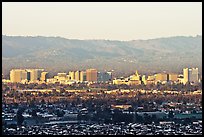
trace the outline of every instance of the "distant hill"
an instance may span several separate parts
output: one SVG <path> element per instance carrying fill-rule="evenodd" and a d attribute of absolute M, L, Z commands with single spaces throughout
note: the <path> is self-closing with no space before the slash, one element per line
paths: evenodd
<path fill-rule="evenodd" d="M 161 38 L 145 40 L 122 41 L 104 40 L 87 40 L 67 39 L 59 37 L 47 37 L 39 36 L 35 37 L 9 36 L 2 35 L 2 65 L 3 73 L 8 73 L 11 68 L 44 68 L 49 71 L 56 72 L 67 72 L 70 70 L 82 70 L 88 68 L 96 68 L 99 70 L 115 70 L 116 74 L 120 75 L 123 74 L 128 74 L 133 72 L 137 69 L 141 73 L 146 73 L 144 72 L 152 73 L 165 70 L 175 72 L 181 72 L 183 67 L 199 67 L 200 71 L 202 67 L 202 36 L 191 37 L 179 36 L 165 38 Z"/>

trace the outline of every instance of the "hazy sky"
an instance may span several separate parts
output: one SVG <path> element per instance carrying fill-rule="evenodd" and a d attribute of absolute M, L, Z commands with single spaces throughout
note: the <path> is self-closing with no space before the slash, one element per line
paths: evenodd
<path fill-rule="evenodd" d="M 133 2 L 121 3 L 123 2 L 113 3 L 100 2 L 90 3 L 75 2 L 59 3 L 54 2 L 46 3 L 33 3 L 29 2 L 25 3 L 16 2 L 2 2 L 2 31 L 4 35 L 9 35 L 34 36 L 38 35 L 47 36 L 59 36 L 72 39 L 99 39 L 122 40 L 145 39 L 163 37 L 183 35 L 184 36 L 189 36 L 202 35 L 202 2 L 196 2 L 194 3 L 190 2 L 183 3 L 173 2 L 169 3 L 165 2 L 161 3 L 139 2 L 140 3 Z"/>

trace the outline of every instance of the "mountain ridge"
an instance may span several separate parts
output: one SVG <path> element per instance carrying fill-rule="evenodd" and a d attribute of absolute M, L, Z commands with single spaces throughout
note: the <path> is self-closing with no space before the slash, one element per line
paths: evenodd
<path fill-rule="evenodd" d="M 177 36 L 144 40 L 118 41 L 120 40 L 87 40 L 69 39 L 61 37 L 28 36 L 10 36 L 2 35 L 2 69 L 3 73 L 8 73 L 9 69 L 13 68 L 40 67 L 52 72 L 85 69 L 92 67 L 101 70 L 114 70 L 119 75 L 130 73 L 136 69 L 142 73 L 153 73 L 157 71 L 166 71 L 179 72 L 184 67 L 198 67 L 201 71 L 202 67 L 202 36 L 198 35 L 194 37 L 190 36 Z"/>

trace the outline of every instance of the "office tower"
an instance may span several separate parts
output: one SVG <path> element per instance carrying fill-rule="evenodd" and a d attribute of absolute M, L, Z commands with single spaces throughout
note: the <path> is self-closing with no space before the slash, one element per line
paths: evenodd
<path fill-rule="evenodd" d="M 167 81 L 167 74 L 165 73 L 158 73 L 157 75 L 156 73 L 155 80 L 158 81 L 162 81 L 160 82 Z"/>
<path fill-rule="evenodd" d="M 21 71 L 23 70 L 17 69 L 12 69 L 10 72 L 10 78 L 11 82 L 21 82 Z"/>
<path fill-rule="evenodd" d="M 81 71 L 80 74 L 80 82 L 86 81 L 86 72 L 85 71 Z"/>
<path fill-rule="evenodd" d="M 146 86 L 147 82 L 147 79 L 145 75 L 143 75 L 142 77 L 142 81 Z"/>
<path fill-rule="evenodd" d="M 40 80 L 41 78 L 41 73 L 45 70 L 43 69 L 26 69 L 27 73 L 27 79 L 32 82 L 36 82 Z"/>
<path fill-rule="evenodd" d="M 198 68 L 185 68 L 183 69 L 184 81 L 183 81 L 185 85 L 187 82 L 198 82 Z"/>
<path fill-rule="evenodd" d="M 66 81 L 67 79 L 68 81 L 72 79 L 71 78 L 70 75 L 67 75 L 66 77 Z"/>
<path fill-rule="evenodd" d="M 45 70 L 43 69 L 37 69 L 37 80 L 40 81 L 41 75 L 41 73 Z"/>
<path fill-rule="evenodd" d="M 193 69 L 189 69 L 189 81 L 192 82 L 198 82 L 198 68 L 191 68 Z"/>
<path fill-rule="evenodd" d="M 21 70 L 21 80 L 27 80 L 27 71 L 25 70 Z"/>
<path fill-rule="evenodd" d="M 189 76 L 188 68 L 184 68 L 183 71 L 183 75 L 184 79 L 183 77 L 183 83 L 185 84 L 189 81 L 189 77 L 188 74 Z"/>
<path fill-rule="evenodd" d="M 87 69 L 86 71 L 86 75 L 87 81 L 92 82 L 96 82 L 97 80 L 97 70 L 95 69 Z"/>
<path fill-rule="evenodd" d="M 34 82 L 35 80 L 35 82 L 39 80 L 40 80 L 41 74 L 41 72 L 44 70 L 42 69 L 12 69 L 10 72 L 10 78 L 11 82 L 21 82 L 22 80 L 25 81 L 30 81 Z"/>
<path fill-rule="evenodd" d="M 112 78 L 112 72 L 98 72 L 98 76 L 96 77 L 98 77 L 98 81 L 101 82 L 106 82 L 111 80 Z"/>
<path fill-rule="evenodd" d="M 10 78 L 11 82 L 21 82 L 23 80 L 27 80 L 27 71 L 24 69 L 12 69 L 10 72 Z"/>
<path fill-rule="evenodd" d="M 70 71 L 69 74 L 69 75 L 71 78 L 71 80 L 75 80 L 75 72 L 74 71 Z"/>
<path fill-rule="evenodd" d="M 176 82 L 178 79 L 178 75 L 173 73 L 169 73 L 168 76 L 168 81 L 171 81 Z"/>
<path fill-rule="evenodd" d="M 76 71 L 75 74 L 75 79 L 76 81 L 80 81 L 80 75 L 81 71 Z"/>
<path fill-rule="evenodd" d="M 48 72 L 43 72 L 42 71 L 40 80 L 46 82 L 47 78 L 47 76 Z"/>

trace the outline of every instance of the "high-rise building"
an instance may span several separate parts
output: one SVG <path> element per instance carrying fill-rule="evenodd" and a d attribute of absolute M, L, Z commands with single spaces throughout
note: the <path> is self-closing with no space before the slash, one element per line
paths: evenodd
<path fill-rule="evenodd" d="M 22 70 L 20 69 L 12 69 L 10 72 L 10 81 L 13 82 L 21 82 L 22 78 L 21 77 Z"/>
<path fill-rule="evenodd" d="M 189 80 L 189 73 L 188 68 L 184 68 L 183 71 L 183 83 L 186 84 Z"/>
<path fill-rule="evenodd" d="M 198 68 L 191 68 L 193 69 L 189 69 L 189 81 L 192 82 L 198 82 Z"/>
<path fill-rule="evenodd" d="M 30 80 L 31 82 L 35 82 L 40 80 L 41 74 L 44 69 L 27 69 L 28 72 L 30 72 Z"/>
<path fill-rule="evenodd" d="M 147 84 L 147 80 L 146 75 L 143 75 L 142 78 L 142 82 L 146 85 Z"/>
<path fill-rule="evenodd" d="M 198 82 L 198 68 L 184 68 L 183 71 L 184 80 L 183 81 L 185 85 L 187 82 Z"/>
<path fill-rule="evenodd" d="M 25 70 L 21 70 L 21 80 L 27 80 L 27 71 Z"/>
<path fill-rule="evenodd" d="M 43 72 L 42 71 L 40 80 L 46 82 L 47 78 L 47 76 L 48 72 Z"/>
<path fill-rule="evenodd" d="M 74 71 L 70 71 L 69 74 L 69 75 L 71 78 L 71 80 L 75 80 L 75 72 Z"/>
<path fill-rule="evenodd" d="M 42 73 L 43 69 L 12 69 L 10 72 L 10 78 L 11 82 L 20 82 L 25 81 L 23 82 L 28 81 L 30 81 L 35 82 L 39 80 L 40 80 L 41 75 L 41 71 Z"/>
<path fill-rule="evenodd" d="M 80 77 L 81 71 L 76 71 L 75 74 L 75 79 L 76 81 L 80 81 Z"/>
<path fill-rule="evenodd" d="M 97 80 L 97 70 L 95 69 L 87 69 L 86 71 L 86 75 L 87 81 L 92 82 L 96 82 Z"/>
<path fill-rule="evenodd" d="M 28 80 L 27 71 L 24 69 L 12 69 L 10 72 L 10 78 L 11 82 L 21 82 L 22 80 L 26 80 L 27 81 Z"/>
<path fill-rule="evenodd" d="M 80 74 L 80 82 L 86 81 L 86 72 L 85 71 L 81 71 Z"/>
<path fill-rule="evenodd" d="M 112 72 L 98 72 L 98 76 L 97 77 L 99 82 L 104 82 L 112 80 Z"/>

